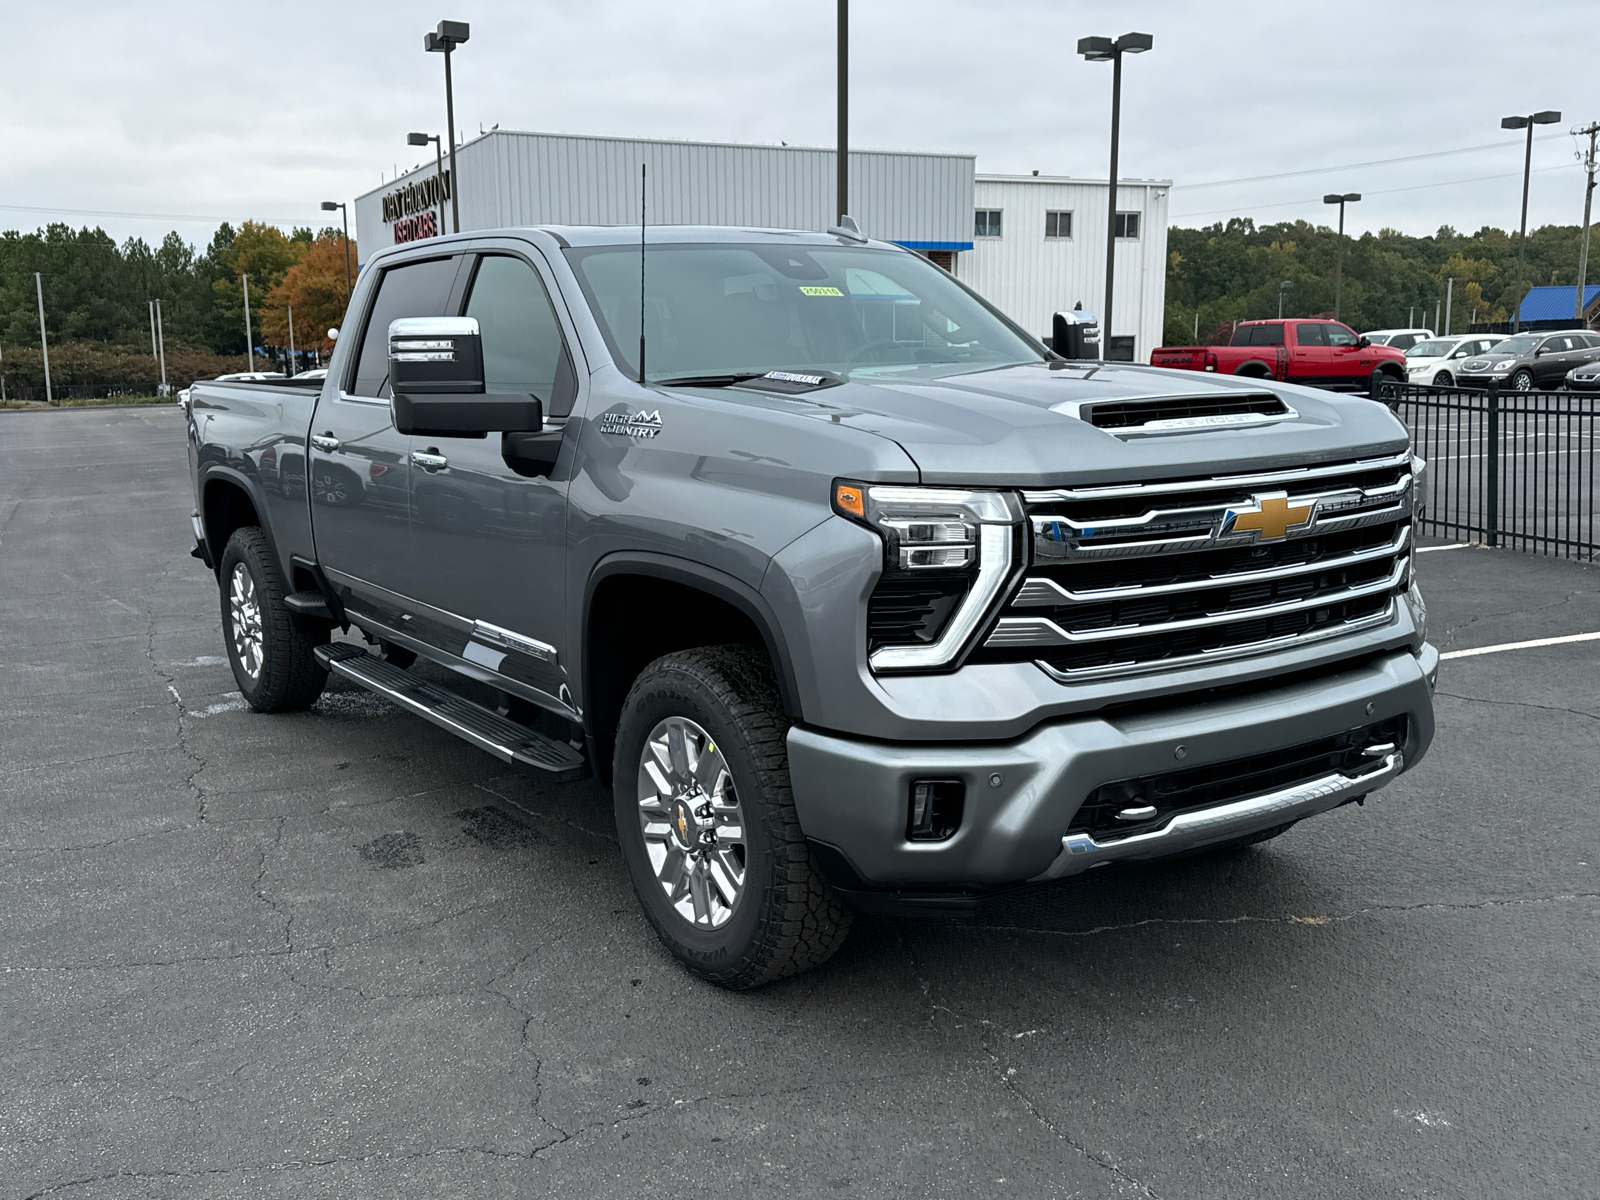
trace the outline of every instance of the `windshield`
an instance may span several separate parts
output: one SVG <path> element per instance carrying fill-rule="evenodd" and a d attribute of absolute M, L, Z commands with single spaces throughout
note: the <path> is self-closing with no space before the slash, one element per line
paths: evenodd
<path fill-rule="evenodd" d="M 647 378 L 657 381 L 821 368 L 843 373 L 858 367 L 936 363 L 993 365 L 1043 361 L 1044 355 L 1027 338 L 929 261 L 910 253 L 876 249 L 772 244 L 650 245 L 646 260 Z M 567 254 L 616 362 L 637 375 L 640 313 L 640 249 L 635 245 L 568 249 Z"/>
<path fill-rule="evenodd" d="M 1453 340 L 1441 339 L 1419 342 L 1406 351 L 1406 357 L 1442 357 L 1448 353 L 1454 344 Z"/>
<path fill-rule="evenodd" d="M 1512 358 L 1524 356 L 1531 352 L 1541 339 L 1537 336 L 1527 336 L 1510 337 L 1496 344 L 1488 353 L 1497 358 Z"/>

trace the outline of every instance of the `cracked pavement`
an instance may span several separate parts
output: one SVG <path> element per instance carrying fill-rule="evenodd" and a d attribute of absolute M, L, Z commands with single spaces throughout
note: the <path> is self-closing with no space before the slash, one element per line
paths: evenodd
<path fill-rule="evenodd" d="M 265 718 L 243 709 L 222 656 L 216 583 L 188 553 L 189 498 L 179 412 L 153 408 L 0 414 L 0 1200 L 121 1198 L 654 1196 L 1089 1197 L 1591 1197 L 1600 1174 L 1600 1016 L 1597 642 L 1446 661 L 1441 677 L 1438 738 L 1427 762 L 1382 793 L 1244 853 L 1111 872 L 993 900 L 969 922 L 864 919 L 825 968 L 751 994 L 728 995 L 686 976 L 654 942 L 624 876 L 605 795 L 592 783 L 549 788 L 368 695 L 334 686 L 311 713 Z M 1444 650 L 1600 630 L 1600 570 L 1572 563 L 1477 549 L 1421 556 L 1435 639 Z"/>

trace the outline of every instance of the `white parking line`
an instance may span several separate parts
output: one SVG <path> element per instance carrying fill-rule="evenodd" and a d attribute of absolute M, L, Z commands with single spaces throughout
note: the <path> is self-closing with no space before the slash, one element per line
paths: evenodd
<path fill-rule="evenodd" d="M 1440 656 L 1443 660 L 1454 659 L 1514 650 L 1572 643 L 1600 640 L 1600 632 L 1587 633 L 1503 644 L 1444 653 Z"/>
<path fill-rule="evenodd" d="M 1450 550 L 1470 547 L 1471 543 L 1457 543 L 1422 547 L 1417 547 L 1417 553 L 1444 550 Z"/>

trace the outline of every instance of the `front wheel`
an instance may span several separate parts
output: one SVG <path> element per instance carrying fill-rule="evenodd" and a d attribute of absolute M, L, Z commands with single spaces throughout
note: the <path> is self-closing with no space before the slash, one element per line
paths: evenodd
<path fill-rule="evenodd" d="M 1432 382 L 1435 387 L 1451 387 L 1454 381 L 1449 371 L 1440 371 L 1435 376 Z"/>
<path fill-rule="evenodd" d="M 244 700 L 257 712 L 289 711 L 307 708 L 322 692 L 328 675 L 314 656 L 315 647 L 329 641 L 329 625 L 294 615 L 284 603 L 285 591 L 266 536 L 259 526 L 236 529 L 225 546 L 220 567 L 222 628 L 230 665 Z"/>
<path fill-rule="evenodd" d="M 1513 390 L 1524 392 L 1534 390 L 1534 379 L 1532 373 L 1525 368 L 1516 372 L 1512 377 L 1510 382 Z"/>
<path fill-rule="evenodd" d="M 673 653 L 648 665 L 632 686 L 619 721 L 613 765 L 614 812 L 623 856 L 644 913 L 667 949 L 692 972 L 723 987 L 745 990 L 821 964 L 835 952 L 848 934 L 852 917 L 817 870 L 795 813 L 788 774 L 786 739 L 788 726 L 766 658 L 746 646 L 720 646 Z"/>

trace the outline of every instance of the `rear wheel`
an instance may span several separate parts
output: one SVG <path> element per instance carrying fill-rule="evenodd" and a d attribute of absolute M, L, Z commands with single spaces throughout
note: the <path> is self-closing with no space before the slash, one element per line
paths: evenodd
<path fill-rule="evenodd" d="M 315 648 L 329 641 L 329 624 L 293 615 L 284 603 L 285 591 L 264 532 L 253 525 L 235 530 L 222 553 L 220 570 L 222 627 L 230 665 L 244 700 L 258 712 L 291 711 L 308 707 L 321 693 L 328 677 L 314 656 Z"/>
<path fill-rule="evenodd" d="M 795 813 L 787 768 L 786 738 L 788 727 L 766 659 L 748 646 L 722 646 L 672 653 L 650 664 L 633 684 L 619 722 L 613 768 L 614 812 L 623 855 L 642 908 L 664 945 L 690 970 L 713 983 L 735 989 L 751 988 L 819 965 L 835 952 L 848 933 L 852 917 L 817 870 Z"/>

